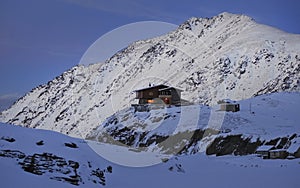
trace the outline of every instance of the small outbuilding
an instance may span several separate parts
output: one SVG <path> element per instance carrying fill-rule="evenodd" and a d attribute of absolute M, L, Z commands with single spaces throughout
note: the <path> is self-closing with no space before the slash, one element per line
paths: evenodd
<path fill-rule="evenodd" d="M 274 146 L 272 145 L 263 145 L 261 146 L 260 146 L 257 148 L 255 153 L 261 157 L 265 158 L 263 159 L 269 159 L 270 157 L 270 153 L 269 153 L 273 148 L 274 150 Z"/>
<path fill-rule="evenodd" d="M 227 111 L 236 112 L 240 111 L 240 105 L 237 103 L 228 99 L 223 99 L 225 100 L 218 101 L 218 103 L 220 106 L 220 111 Z"/>
<path fill-rule="evenodd" d="M 279 149 L 275 150 L 271 150 L 269 151 L 270 159 L 286 159 L 289 154 L 288 153 L 285 149 Z"/>
<path fill-rule="evenodd" d="M 286 159 L 289 155 L 289 151 L 288 153 L 286 149 L 277 149 L 272 145 L 263 145 L 259 147 L 258 147 L 255 153 L 259 155 L 257 156 L 263 157 L 263 159 Z"/>

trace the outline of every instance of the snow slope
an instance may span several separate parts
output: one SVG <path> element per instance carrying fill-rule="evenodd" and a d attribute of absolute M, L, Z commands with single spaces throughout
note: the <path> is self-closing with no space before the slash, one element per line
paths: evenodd
<path fill-rule="evenodd" d="M 300 186 L 298 179 L 300 171 L 300 159 L 288 160 L 264 160 L 253 155 L 236 157 L 231 155 L 222 157 L 208 156 L 202 153 L 193 155 L 180 156 L 171 158 L 169 161 L 152 166 L 138 168 L 122 166 L 110 162 L 95 154 L 88 144 L 82 140 L 69 137 L 56 132 L 20 127 L 4 124 L 0 124 L 0 166 L 1 170 L 0 175 L 0 183 L 1 187 L 61 187 L 104 187 L 111 188 L 122 187 L 126 188 L 151 187 L 170 187 L 174 188 L 187 187 L 250 187 L 286 187 L 295 188 Z M 20 151 L 27 157 L 36 154 L 47 153 L 52 155 L 47 159 L 31 161 L 34 164 L 43 164 L 43 174 L 39 175 L 24 171 L 20 164 L 26 159 L 21 157 L 19 158 L 13 155 L 9 157 L 3 154 L 8 151 Z M 52 177 L 68 177 L 75 180 L 73 168 L 61 164 L 55 163 L 55 160 L 51 162 L 51 156 L 57 156 L 69 161 L 78 162 L 77 174 L 80 176 L 78 185 L 74 185 L 67 181 L 60 181 Z M 92 175 L 92 170 L 99 169 L 104 171 L 105 185 L 99 183 L 100 179 Z M 109 149 L 117 151 L 120 146 L 106 145 L 101 145 L 103 150 Z M 64 143 L 75 143 L 79 148 L 74 148 L 66 147 Z M 43 145 L 36 145 L 41 140 L 45 141 Z M 113 170 L 110 174 L 108 171 L 108 166 Z M 98 181 L 95 184 L 93 180 Z"/>
<path fill-rule="evenodd" d="M 135 112 L 133 108 L 128 108 L 118 112 L 108 118 L 95 130 L 88 134 L 87 139 L 135 148 L 144 151 L 157 151 L 171 155 L 185 153 L 206 152 L 207 148 L 216 138 L 220 137 L 222 141 L 231 142 L 231 145 L 239 145 L 241 146 L 233 149 L 232 154 L 237 153 L 240 155 L 255 153 L 257 147 L 266 144 L 272 140 L 276 140 L 272 145 L 276 148 L 290 150 L 294 152 L 300 149 L 300 118 L 299 114 L 300 110 L 300 92 L 282 92 L 280 93 L 267 94 L 240 101 L 236 101 L 240 104 L 241 111 L 237 112 L 227 112 L 219 111 L 219 106 L 211 107 L 200 105 L 195 105 L 169 108 L 156 110 L 152 110 L 148 112 Z M 234 136 L 242 139 L 237 141 L 225 140 L 229 136 Z M 253 147 L 247 149 L 247 145 L 253 144 Z M 245 141 L 245 146 L 241 145 Z"/>
<path fill-rule="evenodd" d="M 37 128 L 53 130 L 74 136 L 84 138 L 105 119 L 114 113 L 129 106 L 134 102 L 134 95 L 133 90 L 145 87 L 150 82 L 154 84 L 166 84 L 184 89 L 183 98 L 192 102 L 213 105 L 220 99 L 229 98 L 236 100 L 246 99 L 259 94 L 283 91 L 299 91 L 300 53 L 300 36 L 283 32 L 274 28 L 258 24 L 245 15 L 238 15 L 227 13 L 223 13 L 211 18 L 191 18 L 181 25 L 175 30 L 163 36 L 143 41 L 137 41 L 116 54 L 105 62 L 87 66 L 76 66 L 44 85 L 39 86 L 20 99 L 10 108 L 0 114 L 0 121 L 23 126 Z"/>

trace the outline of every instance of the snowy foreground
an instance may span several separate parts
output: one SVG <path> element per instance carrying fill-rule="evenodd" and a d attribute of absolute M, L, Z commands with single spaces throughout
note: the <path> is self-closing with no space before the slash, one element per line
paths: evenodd
<path fill-rule="evenodd" d="M 38 175 L 24 171 L 19 164 L 24 159 L 19 159 L 7 157 L 3 157 L 3 151 L 8 150 L 21 151 L 27 156 L 37 153 L 41 154 L 45 152 L 64 158 L 67 161 L 71 160 L 80 163 L 77 172 L 80 177 L 79 187 L 100 187 L 105 185 L 97 183 L 100 180 L 91 176 L 91 169 L 105 169 L 110 165 L 112 168 L 111 173 L 104 172 L 106 187 L 190 187 L 194 186 L 201 187 L 299 187 L 300 159 L 288 160 L 264 160 L 253 155 L 240 157 L 233 156 L 217 157 L 200 154 L 178 157 L 173 158 L 167 162 L 148 167 L 137 168 L 120 166 L 112 163 L 104 159 L 95 153 L 88 145 L 85 141 L 69 137 L 56 132 L 18 127 L 4 124 L 1 124 L 0 143 L 0 149 L 1 187 L 78 187 L 66 181 L 57 181 L 52 177 L 66 177 L 74 175 L 72 173 L 65 175 L 59 165 L 54 165 L 51 170 L 44 169 L 44 174 Z M 63 143 L 72 143 L 76 144 L 78 148 L 72 148 L 68 147 Z M 16 139 L 11 143 L 3 139 L 8 137 Z M 43 140 L 44 145 L 37 145 L 36 143 Z"/>

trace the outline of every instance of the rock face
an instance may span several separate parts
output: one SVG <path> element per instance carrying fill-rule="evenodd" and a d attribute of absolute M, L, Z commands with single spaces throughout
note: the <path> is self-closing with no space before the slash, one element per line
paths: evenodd
<path fill-rule="evenodd" d="M 147 86 L 150 82 L 156 84 L 166 84 L 183 89 L 182 95 L 184 99 L 197 103 L 212 105 L 221 99 L 228 98 L 238 100 L 265 93 L 285 91 L 299 91 L 300 79 L 300 36 L 283 32 L 273 28 L 255 23 L 252 19 L 246 16 L 224 13 L 211 18 L 191 18 L 181 25 L 175 30 L 163 36 L 143 41 L 137 41 L 113 56 L 104 63 L 95 64 L 87 66 L 76 66 L 44 85 L 39 86 L 20 99 L 10 108 L 0 114 L 0 121 L 23 126 L 53 130 L 74 136 L 83 138 L 108 117 L 114 113 L 129 106 L 135 100 L 133 90 Z"/>
<path fill-rule="evenodd" d="M 260 140 L 254 141 L 256 142 L 251 142 L 251 138 L 242 138 L 242 135 L 230 135 L 228 136 L 223 137 L 221 136 L 216 138 L 209 146 L 206 151 L 206 154 L 209 155 L 215 154 L 216 156 L 229 155 L 229 154 L 240 155 L 254 154 L 257 148 L 262 144 Z"/>
<path fill-rule="evenodd" d="M 0 150 L 0 157 L 6 157 L 15 159 L 22 162 L 17 162 L 25 172 L 31 173 L 37 175 L 51 174 L 50 179 L 64 182 L 69 183 L 73 185 L 81 185 L 85 183 L 81 177 L 78 173 L 78 169 L 80 165 L 78 162 L 71 160 L 67 160 L 62 157 L 57 156 L 50 153 L 44 153 L 40 154 L 36 153 L 35 154 L 26 156 L 23 152 L 18 151 L 6 150 Z M 105 173 L 112 173 L 107 169 L 111 169 L 111 165 L 105 169 L 100 170 L 99 168 L 95 169 L 90 168 L 90 181 L 96 184 L 104 185 L 106 184 Z"/>
<path fill-rule="evenodd" d="M 266 150 L 267 153 L 279 151 L 280 150 L 286 154 L 283 156 L 277 156 L 283 159 L 289 156 L 292 157 L 299 158 L 297 151 L 299 149 L 299 145 L 291 146 L 293 142 L 296 143 L 300 137 L 296 134 L 289 136 L 280 137 L 274 138 L 270 140 L 259 140 L 261 139 L 254 140 L 250 137 L 244 137 L 240 134 L 241 135 L 235 135 L 219 136 L 207 147 L 206 152 L 207 155 L 214 155 L 218 156 L 227 155 L 242 155 L 255 154 L 259 146 L 270 146 L 270 151 Z M 296 148 L 296 152 L 291 148 Z M 267 157 L 270 158 L 270 156 Z"/>

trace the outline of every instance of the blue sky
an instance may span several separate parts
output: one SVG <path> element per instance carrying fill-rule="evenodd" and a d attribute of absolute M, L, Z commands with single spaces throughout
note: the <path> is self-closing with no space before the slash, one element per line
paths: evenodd
<path fill-rule="evenodd" d="M 16 97 L 24 94 L 33 88 L 50 80 L 59 75 L 64 71 L 79 63 L 81 57 L 90 45 L 101 36 L 110 31 L 125 24 L 141 21 L 161 21 L 179 25 L 192 16 L 197 17 L 210 17 L 225 11 L 233 13 L 245 14 L 253 18 L 258 22 L 272 26 L 288 32 L 300 34 L 300 3 L 296 0 L 187 0 L 183 1 L 167 0 L 92 0 L 0 0 L 0 80 L 1 85 L 0 90 L 0 106 L 2 101 L 10 99 L 14 101 Z"/>

